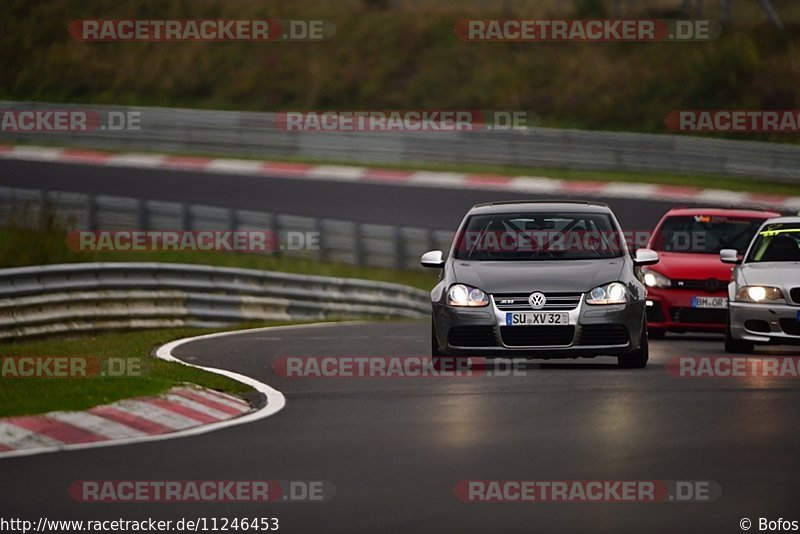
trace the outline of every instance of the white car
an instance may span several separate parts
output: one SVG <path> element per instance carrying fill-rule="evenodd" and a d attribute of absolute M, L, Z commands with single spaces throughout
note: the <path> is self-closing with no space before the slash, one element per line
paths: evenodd
<path fill-rule="evenodd" d="M 724 350 L 731 353 L 753 353 L 756 344 L 800 345 L 800 217 L 780 217 L 766 221 L 753 238 L 743 258 L 739 258 L 735 249 L 724 249 L 719 254 L 724 263 L 737 264 L 733 272 L 732 282 L 728 287 L 729 308 Z"/>

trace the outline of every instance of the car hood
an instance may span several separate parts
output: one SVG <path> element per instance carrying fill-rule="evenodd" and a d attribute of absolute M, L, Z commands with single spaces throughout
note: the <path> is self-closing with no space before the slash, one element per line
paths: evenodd
<path fill-rule="evenodd" d="M 626 261 L 622 258 L 597 260 L 529 261 L 472 261 L 454 260 L 453 267 L 456 282 L 477 287 L 489 293 L 512 293 L 537 291 L 550 292 L 586 292 L 599 285 L 619 279 Z"/>
<path fill-rule="evenodd" d="M 722 263 L 718 254 L 683 253 L 659 251 L 659 262 L 652 269 L 674 280 L 705 280 L 712 278 L 727 282 L 731 280 L 732 265 Z"/>
<path fill-rule="evenodd" d="M 800 262 L 765 262 L 761 263 L 748 263 L 744 264 L 739 268 L 746 284 L 751 285 L 761 284 L 764 285 L 774 285 L 788 287 L 795 287 L 800 286 Z"/>

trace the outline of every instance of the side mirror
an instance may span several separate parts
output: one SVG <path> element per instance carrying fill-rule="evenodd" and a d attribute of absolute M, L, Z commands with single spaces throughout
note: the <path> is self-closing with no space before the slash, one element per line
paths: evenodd
<path fill-rule="evenodd" d="M 723 263 L 734 264 L 739 264 L 743 261 L 739 257 L 737 249 L 722 249 L 720 252 L 720 259 Z"/>
<path fill-rule="evenodd" d="M 657 252 L 650 249 L 643 248 L 636 250 L 634 257 L 634 263 L 638 266 L 642 266 L 653 265 L 659 262 L 659 256 Z"/>
<path fill-rule="evenodd" d="M 420 261 L 422 266 L 428 268 L 442 268 L 445 263 L 443 256 L 442 250 L 434 250 L 423 254 Z"/>

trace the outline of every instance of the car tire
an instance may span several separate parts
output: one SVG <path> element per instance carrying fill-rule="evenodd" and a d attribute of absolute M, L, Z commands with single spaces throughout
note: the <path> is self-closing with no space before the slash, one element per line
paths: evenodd
<path fill-rule="evenodd" d="M 648 331 L 648 338 L 655 339 L 662 339 L 664 338 L 666 334 L 666 330 L 659 328 L 649 328 Z"/>
<path fill-rule="evenodd" d="M 443 357 L 443 355 L 439 349 L 438 342 L 436 334 L 435 325 L 433 318 L 431 318 L 431 357 L 433 365 L 435 369 L 439 369 L 441 365 L 441 361 Z"/>
<path fill-rule="evenodd" d="M 649 351 L 648 334 L 646 326 L 646 323 L 643 322 L 640 340 L 640 346 L 630 354 L 625 356 L 620 356 L 618 359 L 618 366 L 621 368 L 627 368 L 631 369 L 638 368 L 642 368 L 646 367 L 649 357 Z"/>
<path fill-rule="evenodd" d="M 738 340 L 733 337 L 730 328 L 730 322 L 728 321 L 725 332 L 725 342 L 724 347 L 726 353 L 741 354 L 753 354 L 756 345 L 752 342 L 744 340 Z"/>

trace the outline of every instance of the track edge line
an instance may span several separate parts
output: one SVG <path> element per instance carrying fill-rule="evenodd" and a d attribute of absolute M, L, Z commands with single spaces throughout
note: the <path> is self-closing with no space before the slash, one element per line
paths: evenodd
<path fill-rule="evenodd" d="M 227 377 L 250 386 L 267 397 L 267 402 L 263 407 L 234 418 L 198 426 L 187 429 L 169 433 L 89 443 L 63 445 L 11 451 L 0 453 L 0 460 L 8 458 L 31 456 L 41 454 L 117 446 L 182 438 L 204 434 L 227 428 L 257 421 L 276 414 L 286 406 L 286 400 L 283 393 L 266 384 L 247 376 L 227 370 L 188 363 L 174 356 L 171 352 L 181 346 L 191 342 L 246 333 L 301 328 L 312 328 L 363 322 L 361 321 L 346 321 L 344 322 L 329 322 L 263 327 L 212 333 L 178 339 L 159 346 L 154 352 L 154 356 L 162 360 L 177 363 Z"/>

